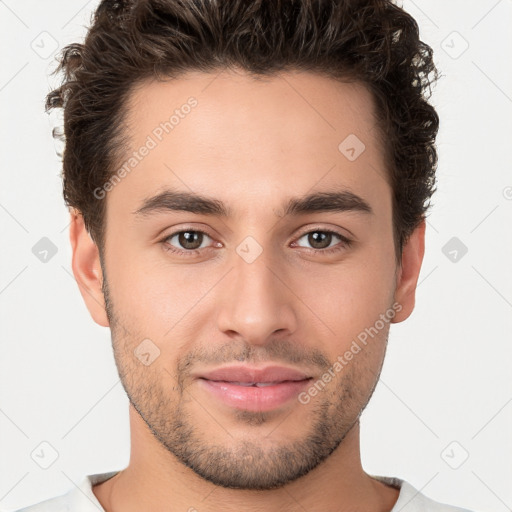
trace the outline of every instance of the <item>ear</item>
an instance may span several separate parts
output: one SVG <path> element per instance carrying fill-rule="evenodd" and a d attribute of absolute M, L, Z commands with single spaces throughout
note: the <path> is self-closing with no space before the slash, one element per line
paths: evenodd
<path fill-rule="evenodd" d="M 395 301 L 403 307 L 393 318 L 392 323 L 398 323 L 407 319 L 411 314 L 415 305 L 415 295 L 417 283 L 424 255 L 426 222 L 425 218 L 418 227 L 414 230 L 405 244 L 403 249 L 401 261 L 401 266 L 398 271 L 395 293 Z"/>
<path fill-rule="evenodd" d="M 90 236 L 85 227 L 82 215 L 77 210 L 71 209 L 70 240 L 72 248 L 72 267 L 73 273 L 79 287 L 80 292 L 89 311 L 94 321 L 101 326 L 109 327 L 109 323 L 106 311 L 102 289 L 103 275 L 100 263 L 99 251 L 97 246 Z"/>

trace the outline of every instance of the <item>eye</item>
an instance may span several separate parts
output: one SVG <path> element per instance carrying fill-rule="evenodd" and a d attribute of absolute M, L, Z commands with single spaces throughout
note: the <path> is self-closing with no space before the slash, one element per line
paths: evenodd
<path fill-rule="evenodd" d="M 212 240 L 207 233 L 199 230 L 182 230 L 169 235 L 163 240 L 164 246 L 166 249 L 172 252 L 183 253 L 190 253 L 194 254 L 195 252 L 208 246 L 207 240 Z"/>
<path fill-rule="evenodd" d="M 205 249 L 213 247 L 211 243 L 213 240 L 206 232 L 195 229 L 185 229 L 170 234 L 161 241 L 165 250 L 184 256 L 193 256 L 201 253 L 201 249 Z M 311 252 L 325 255 L 343 250 L 351 246 L 351 240 L 341 234 L 331 230 L 315 229 L 300 236 L 291 246 L 305 247 Z M 297 243 L 304 238 L 309 247 Z M 216 242 L 217 246 L 221 248 L 222 244 Z"/>
<path fill-rule="evenodd" d="M 339 251 L 350 246 L 352 242 L 348 238 L 341 234 L 334 231 L 315 229 L 317 230 L 310 231 L 302 235 L 298 240 L 305 239 L 310 246 L 309 248 L 314 252 L 318 252 L 324 254 Z M 296 242 L 293 244 L 304 247 Z"/>

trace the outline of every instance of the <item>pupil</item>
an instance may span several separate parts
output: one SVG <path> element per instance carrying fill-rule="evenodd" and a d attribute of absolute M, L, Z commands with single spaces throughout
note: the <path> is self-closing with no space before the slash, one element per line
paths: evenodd
<path fill-rule="evenodd" d="M 332 234 L 328 233 L 320 232 L 314 232 L 309 235 L 309 242 L 313 248 L 319 248 L 319 249 L 328 247 L 330 245 Z"/>
<path fill-rule="evenodd" d="M 189 249 L 196 249 L 200 247 L 201 241 L 202 233 L 194 232 L 184 232 L 179 235 L 179 241 L 182 247 Z M 199 243 L 197 244 L 198 239 L 199 239 Z"/>

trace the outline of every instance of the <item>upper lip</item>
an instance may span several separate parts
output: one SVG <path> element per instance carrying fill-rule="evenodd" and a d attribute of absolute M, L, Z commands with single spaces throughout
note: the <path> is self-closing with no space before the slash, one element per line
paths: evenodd
<path fill-rule="evenodd" d="M 311 378 L 308 374 L 300 370 L 292 368 L 279 366 L 268 366 L 263 368 L 259 368 L 241 365 L 236 366 L 228 366 L 219 368 L 209 371 L 199 373 L 196 377 L 208 380 L 217 381 L 252 383 L 281 382 L 284 381 L 299 381 Z"/>

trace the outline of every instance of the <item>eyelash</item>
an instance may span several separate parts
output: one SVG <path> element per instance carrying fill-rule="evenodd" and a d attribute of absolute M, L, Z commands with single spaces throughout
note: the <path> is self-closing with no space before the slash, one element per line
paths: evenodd
<path fill-rule="evenodd" d="M 316 254 L 329 255 L 350 247 L 353 241 L 335 231 L 326 229 L 314 229 L 301 234 L 298 238 L 299 239 L 309 234 L 317 232 L 331 234 L 336 236 L 340 239 L 340 243 L 333 247 L 324 249 L 305 248 L 311 253 Z M 165 250 L 175 254 L 182 255 L 188 257 L 198 255 L 202 249 L 187 250 L 183 249 L 183 250 L 178 249 L 167 243 L 167 241 L 175 236 L 185 232 L 200 233 L 209 237 L 212 238 L 207 232 L 199 229 L 182 229 L 166 236 L 161 242 Z M 202 248 L 205 249 L 212 247 Z"/>

